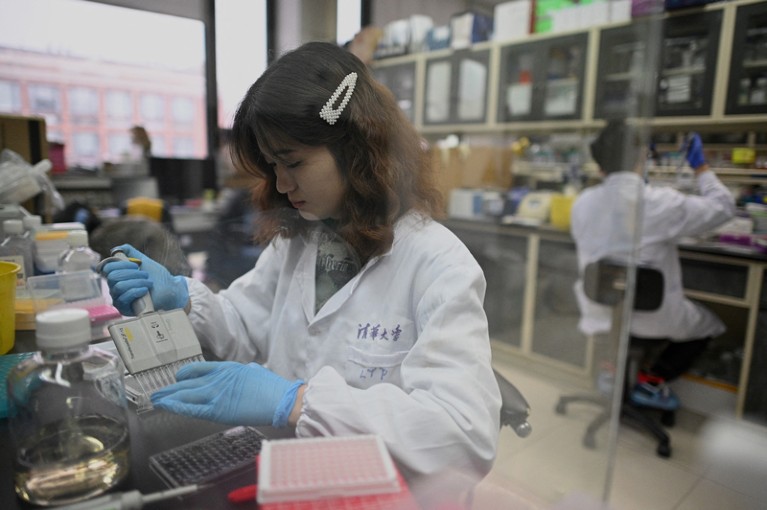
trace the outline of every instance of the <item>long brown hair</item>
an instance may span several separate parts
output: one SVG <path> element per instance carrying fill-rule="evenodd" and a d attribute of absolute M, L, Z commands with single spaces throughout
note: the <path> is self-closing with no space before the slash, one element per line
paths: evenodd
<path fill-rule="evenodd" d="M 309 146 L 327 146 L 348 186 L 344 197 L 338 231 L 364 261 L 389 249 L 393 240 L 393 227 L 398 218 L 413 209 L 431 216 L 441 210 L 441 196 L 435 185 L 429 156 L 419 135 L 399 107 L 390 91 L 376 81 L 366 66 L 354 55 L 331 43 L 311 42 L 287 53 L 270 66 L 248 91 L 236 112 L 233 125 L 232 159 L 236 165 L 261 179 L 254 192 L 254 200 L 259 210 L 258 239 L 263 242 L 279 236 L 291 237 L 303 232 L 312 225 L 292 208 L 286 196 L 277 192 L 275 172 L 267 164 L 259 145 L 268 150 L 290 141 Z M 356 85 L 351 98 L 336 123 L 330 126 L 318 113 L 350 72 L 357 73 Z"/>

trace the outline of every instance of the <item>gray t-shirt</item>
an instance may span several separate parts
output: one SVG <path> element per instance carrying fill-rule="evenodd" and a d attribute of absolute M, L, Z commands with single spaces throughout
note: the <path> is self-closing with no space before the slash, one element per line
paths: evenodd
<path fill-rule="evenodd" d="M 335 232 L 329 230 L 322 234 L 318 247 L 315 275 L 315 291 L 316 297 L 315 312 L 319 311 L 326 302 L 340 289 L 360 271 L 360 261 L 349 244 L 345 241 Z"/>

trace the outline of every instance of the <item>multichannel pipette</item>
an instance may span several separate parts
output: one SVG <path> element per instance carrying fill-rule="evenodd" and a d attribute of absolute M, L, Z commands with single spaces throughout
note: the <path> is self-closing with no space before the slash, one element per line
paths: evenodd
<path fill-rule="evenodd" d="M 66 506 L 57 507 L 57 510 L 137 510 L 142 508 L 146 504 L 194 493 L 205 488 L 205 485 L 199 485 L 195 484 L 153 493 L 145 495 L 136 490 L 124 492 L 108 494 L 98 498 Z"/>

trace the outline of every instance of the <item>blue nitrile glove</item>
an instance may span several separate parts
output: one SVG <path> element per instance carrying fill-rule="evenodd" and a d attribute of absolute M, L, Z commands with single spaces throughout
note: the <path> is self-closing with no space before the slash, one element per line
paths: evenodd
<path fill-rule="evenodd" d="M 687 143 L 687 147 L 686 158 L 688 163 L 691 168 L 696 169 L 706 163 L 703 151 L 703 146 L 699 134 L 695 133 L 690 133 Z"/>
<path fill-rule="evenodd" d="M 275 427 L 282 427 L 286 425 L 296 399 L 298 389 L 304 382 L 300 380 L 291 382 L 256 363 L 244 364 L 228 361 L 222 362 L 193 362 L 180 368 L 176 375 L 177 382 L 154 392 L 150 397 L 154 407 L 189 416 L 234 425 L 271 425 Z"/>
<path fill-rule="evenodd" d="M 143 296 L 149 291 L 155 309 L 164 310 L 184 309 L 189 301 L 189 294 L 186 279 L 182 276 L 172 276 L 166 268 L 130 245 L 126 244 L 114 248 L 120 250 L 128 257 L 141 260 L 140 266 L 130 261 L 116 261 L 105 264 L 101 271 L 105 275 L 115 307 L 124 315 L 135 315 L 130 305 L 137 299 Z"/>

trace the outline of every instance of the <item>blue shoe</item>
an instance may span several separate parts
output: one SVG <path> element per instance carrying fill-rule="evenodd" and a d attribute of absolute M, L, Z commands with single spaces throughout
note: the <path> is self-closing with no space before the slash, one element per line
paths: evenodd
<path fill-rule="evenodd" d="M 642 383 L 635 386 L 630 395 L 630 398 L 633 403 L 647 407 L 669 411 L 673 411 L 678 409 L 680 405 L 679 399 L 666 384 L 654 385 L 647 383 Z"/>

